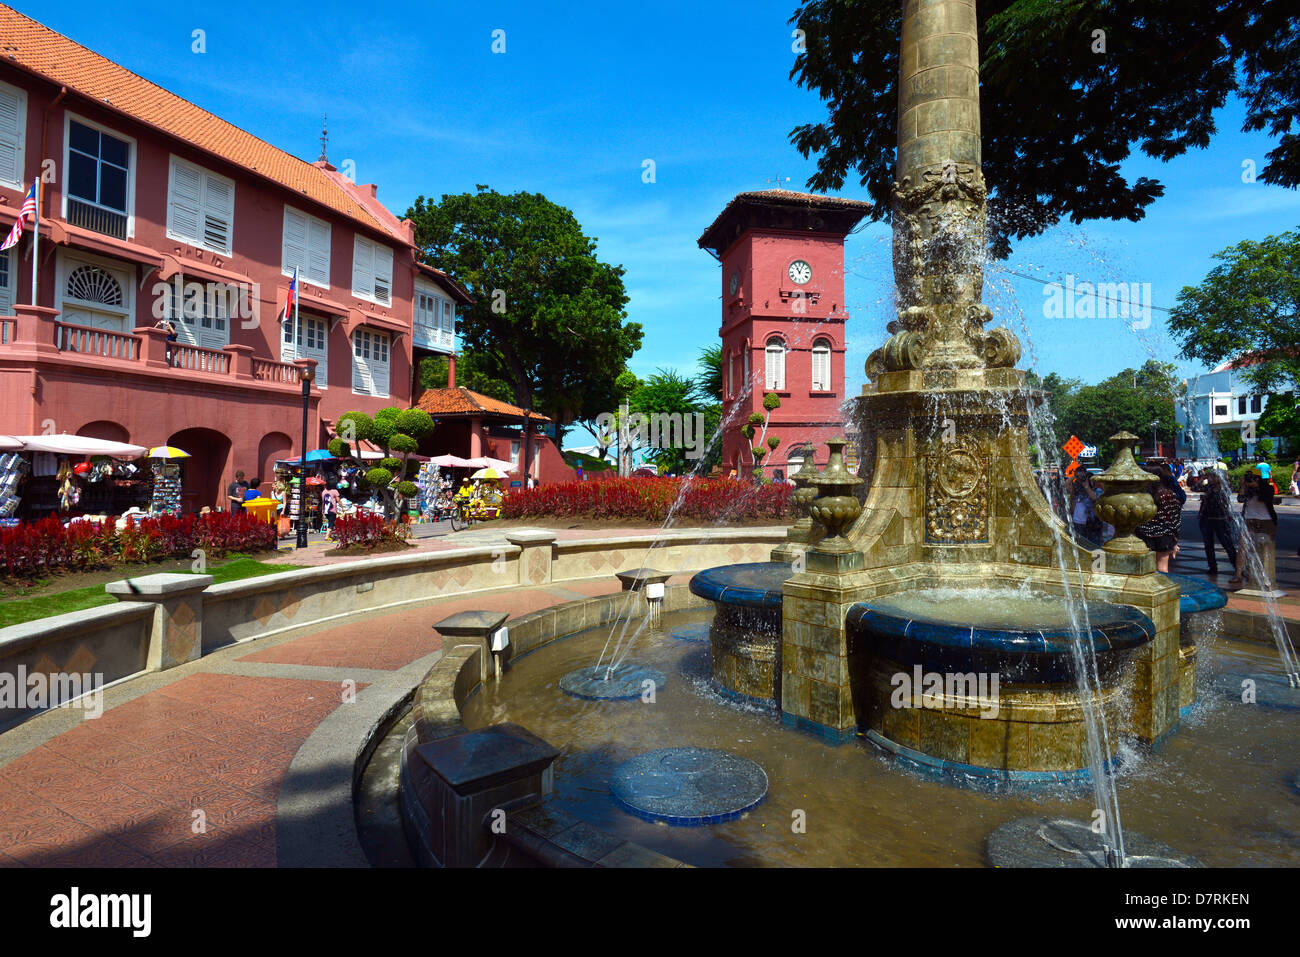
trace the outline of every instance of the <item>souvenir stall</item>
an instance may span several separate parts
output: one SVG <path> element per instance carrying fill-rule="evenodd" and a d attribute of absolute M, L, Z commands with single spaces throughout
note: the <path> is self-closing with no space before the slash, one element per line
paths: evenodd
<path fill-rule="evenodd" d="M 5 437 L 5 452 L 0 455 L 0 518 L 34 522 L 50 515 L 69 517 L 88 515 L 105 517 L 139 508 L 149 502 L 153 485 L 134 461 L 146 453 L 146 448 L 123 443 L 66 434 Z"/>

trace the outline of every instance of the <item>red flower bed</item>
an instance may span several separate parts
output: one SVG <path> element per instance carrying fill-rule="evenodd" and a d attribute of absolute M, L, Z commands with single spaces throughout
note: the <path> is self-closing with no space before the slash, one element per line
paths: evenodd
<path fill-rule="evenodd" d="M 55 517 L 0 530 L 0 577 L 23 579 L 60 571 L 71 571 L 110 566 L 114 564 L 156 561 L 171 557 L 190 557 L 195 549 L 203 549 L 209 558 L 221 557 L 231 551 L 256 552 L 276 549 L 276 528 L 245 514 L 212 513 L 200 516 L 143 518 L 129 523 L 119 532 L 114 518 L 103 523 L 77 522 L 65 526 Z"/>
<path fill-rule="evenodd" d="M 353 516 L 342 516 L 337 519 L 330 537 L 335 541 L 340 549 L 355 547 L 370 549 L 402 542 L 409 538 L 410 531 L 408 525 L 388 522 L 380 515 L 363 513 Z"/>
<path fill-rule="evenodd" d="M 525 490 L 514 490 L 505 498 L 503 518 L 575 517 L 636 519 L 660 523 L 670 517 L 712 521 L 719 524 L 762 518 L 782 519 L 791 517 L 790 498 L 793 487 L 786 484 L 754 484 L 731 479 L 630 478 L 591 482 L 572 482 L 547 485 Z"/>

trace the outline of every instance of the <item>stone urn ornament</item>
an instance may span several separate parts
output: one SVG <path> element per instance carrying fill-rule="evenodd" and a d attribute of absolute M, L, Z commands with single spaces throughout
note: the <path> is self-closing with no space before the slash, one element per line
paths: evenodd
<path fill-rule="evenodd" d="M 1095 478 L 1105 491 L 1095 504 L 1095 512 L 1103 521 L 1115 527 L 1116 535 L 1104 547 L 1104 551 L 1125 554 L 1142 554 L 1148 552 L 1148 545 L 1134 534 L 1134 529 L 1155 516 L 1157 508 L 1148 488 L 1156 478 L 1138 466 L 1134 458 L 1133 449 L 1140 441 L 1139 437 L 1127 431 L 1121 431 L 1108 439 L 1118 448 L 1115 460 L 1107 470 Z"/>
<path fill-rule="evenodd" d="M 814 461 L 814 448 L 810 443 L 803 446 L 804 458 L 799 469 L 789 475 L 789 479 L 797 487 L 790 497 L 794 512 L 798 519 L 793 527 L 796 531 L 812 533 L 813 524 L 810 514 L 810 507 L 818 494 L 815 484 L 819 474 Z"/>
<path fill-rule="evenodd" d="M 849 472 L 845 467 L 843 459 L 843 448 L 848 444 L 846 439 L 837 438 L 826 441 L 831 453 L 826 469 L 817 473 L 812 483 L 819 493 L 810 505 L 810 514 L 813 521 L 824 529 L 826 537 L 816 546 L 819 551 L 831 553 L 848 553 L 854 550 L 844 533 L 862 513 L 862 505 L 852 493 L 853 489 L 862 484 L 863 480 Z"/>

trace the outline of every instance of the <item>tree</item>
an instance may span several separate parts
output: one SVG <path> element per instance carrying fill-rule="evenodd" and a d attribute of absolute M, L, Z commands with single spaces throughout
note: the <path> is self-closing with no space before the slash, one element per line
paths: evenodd
<path fill-rule="evenodd" d="M 980 0 L 978 38 L 982 57 L 980 98 L 984 177 L 990 190 L 990 240 L 995 256 L 1008 256 L 1012 240 L 1039 234 L 1067 217 L 1074 223 L 1101 218 L 1139 220 L 1164 189 L 1157 180 L 1139 176 L 1130 183 L 1119 171 L 1135 145 L 1146 155 L 1165 161 L 1207 144 L 1216 130 L 1214 114 L 1232 92 L 1245 98 L 1247 130 L 1267 129 L 1279 142 L 1258 174 L 1260 181 L 1291 187 L 1300 184 L 1300 137 L 1290 131 L 1300 112 L 1300 20 L 1291 4 L 1246 4 L 1236 0 Z M 815 191 L 839 191 L 850 171 L 856 172 L 876 204 L 873 220 L 889 216 L 896 140 L 901 3 L 876 0 L 809 0 L 797 9 L 790 22 L 803 31 L 803 51 L 797 54 L 790 76 L 827 102 L 829 115 L 823 122 L 795 127 L 789 138 L 805 157 L 817 155 L 817 171 L 807 183 Z"/>
<path fill-rule="evenodd" d="M 686 474 L 694 469 L 696 461 L 687 457 L 686 429 L 690 429 L 691 448 L 701 447 L 708 438 L 696 434 L 695 414 L 701 411 L 695 399 L 695 384 L 674 370 L 659 369 L 632 392 L 627 401 L 628 411 L 648 417 L 646 427 L 649 433 L 642 436 L 643 441 L 652 443 L 647 458 L 656 465 L 660 474 Z M 680 429 L 674 434 L 673 423 L 680 423 Z"/>
<path fill-rule="evenodd" d="M 742 431 L 746 438 L 752 441 L 756 430 L 761 425 L 762 429 L 757 442 L 751 449 L 754 459 L 753 475 L 757 480 L 762 478 L 762 463 L 769 453 L 775 451 L 780 442 L 779 438 L 766 436 L 771 414 L 781 405 L 779 396 L 774 392 L 769 392 L 764 395 L 763 404 L 766 414 L 756 412 L 751 413 Z"/>
<path fill-rule="evenodd" d="M 1300 233 L 1293 231 L 1256 242 L 1245 240 L 1214 255 L 1222 264 L 1213 268 L 1199 286 L 1182 288 L 1171 311 L 1168 325 L 1172 334 L 1181 340 L 1181 356 L 1214 366 L 1226 360 L 1247 357 L 1258 360 L 1241 368 L 1241 375 L 1261 391 L 1274 390 L 1283 383 L 1300 381 Z"/>
<path fill-rule="evenodd" d="M 1281 438 L 1289 449 L 1300 448 L 1300 408 L 1297 404 L 1297 397 L 1292 394 L 1269 394 L 1263 413 L 1257 422 L 1257 428 L 1260 432 Z"/>
<path fill-rule="evenodd" d="M 432 433 L 435 427 L 432 417 L 422 410 L 387 407 L 377 411 L 373 418 L 362 412 L 351 411 L 341 414 L 335 427 L 339 437 L 330 442 L 330 452 L 341 458 L 351 454 L 357 442 L 368 441 L 382 449 L 383 458 L 364 475 L 366 483 L 383 497 L 387 517 L 392 519 L 404 499 L 413 499 L 418 493 L 418 488 L 411 479 L 416 469 L 409 456 L 418 451 L 419 439 Z M 400 459 L 392 453 L 400 453 Z"/>
<path fill-rule="evenodd" d="M 723 392 L 722 347 L 720 342 L 701 349 L 697 362 L 698 372 L 695 380 L 695 390 L 699 399 L 705 402 L 719 402 Z"/>
<path fill-rule="evenodd" d="M 405 215 L 415 223 L 420 258 L 441 268 L 473 295 L 476 302 L 462 311 L 458 327 L 465 350 L 473 353 L 482 374 L 508 384 L 515 404 L 526 410 L 544 412 L 561 427 L 615 407 L 617 379 L 643 339 L 640 324 L 625 321 L 628 298 L 623 283 L 624 269 L 597 260 L 595 240 L 586 236 L 571 212 L 540 195 L 521 192 L 506 196 L 481 185 L 474 194 L 445 195 L 435 204 L 421 195 Z M 526 429 L 524 457 L 528 461 L 531 429 Z"/>
<path fill-rule="evenodd" d="M 1217 430 L 1213 433 L 1219 452 L 1225 455 L 1240 451 L 1243 447 L 1243 442 L 1240 432 L 1232 428 Z"/>
<path fill-rule="evenodd" d="M 513 391 L 508 383 L 500 379 L 492 377 L 484 368 L 485 363 L 472 352 L 463 352 L 456 357 L 456 379 L 457 385 L 502 401 L 512 402 L 514 398 Z M 421 389 L 446 388 L 449 380 L 449 360 L 445 355 L 421 358 L 419 368 Z"/>
<path fill-rule="evenodd" d="M 1157 431 L 1168 439 L 1176 433 L 1179 427 L 1175 416 L 1175 400 L 1182 388 L 1174 365 L 1148 359 L 1140 369 L 1126 369 L 1095 385 L 1077 385 L 1077 380 L 1053 379 L 1052 374 L 1042 380 L 1043 390 L 1048 391 L 1049 381 L 1057 396 L 1052 400 L 1056 427 L 1052 449 L 1048 453 L 1049 461 L 1061 455 L 1060 446 L 1072 435 L 1098 447 L 1098 463 L 1104 466 L 1112 460 L 1114 450 L 1107 440 L 1115 433 L 1125 430 L 1144 437 L 1150 435 L 1152 420 L 1158 421 Z"/>

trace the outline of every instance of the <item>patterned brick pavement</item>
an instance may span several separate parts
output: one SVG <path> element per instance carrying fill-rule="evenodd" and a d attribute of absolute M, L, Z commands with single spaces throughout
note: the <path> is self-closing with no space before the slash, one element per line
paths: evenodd
<path fill-rule="evenodd" d="M 24 752 L 0 769 L 0 866 L 216 867 L 276 866 L 277 862 L 277 804 L 295 758 L 313 732 L 343 704 L 343 682 L 320 679 L 320 668 L 395 671 L 415 664 L 440 649 L 431 624 L 457 611 L 475 608 L 507 611 L 517 616 L 578 597 L 617 591 L 618 582 L 610 580 L 469 596 L 331 628 L 244 653 L 242 645 L 200 660 L 189 674 L 109 708 L 97 719 L 83 721 Z M 349 768 L 359 741 L 334 742 L 338 767 Z M 242 673 L 257 667 L 277 671 L 275 676 Z M 303 666 L 312 674 L 284 676 Z M 356 682 L 358 701 L 368 684 Z M 51 720 L 45 714 L 27 724 Z"/>

